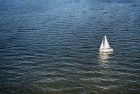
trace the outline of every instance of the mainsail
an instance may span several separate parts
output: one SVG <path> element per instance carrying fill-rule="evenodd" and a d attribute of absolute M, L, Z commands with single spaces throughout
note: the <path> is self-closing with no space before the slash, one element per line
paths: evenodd
<path fill-rule="evenodd" d="M 106 35 L 104 37 L 104 48 L 110 48 Z"/>

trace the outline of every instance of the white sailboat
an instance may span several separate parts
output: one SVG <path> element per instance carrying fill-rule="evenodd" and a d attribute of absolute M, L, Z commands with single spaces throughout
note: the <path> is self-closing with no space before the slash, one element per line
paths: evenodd
<path fill-rule="evenodd" d="M 101 45 L 99 49 L 100 52 L 107 53 L 105 52 L 109 53 L 107 52 L 113 52 L 113 50 L 110 46 L 107 39 L 106 35 L 105 35 L 102 41 Z"/>

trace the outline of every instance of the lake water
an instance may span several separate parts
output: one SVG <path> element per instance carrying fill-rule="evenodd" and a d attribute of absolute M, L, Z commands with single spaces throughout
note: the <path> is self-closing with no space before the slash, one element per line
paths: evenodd
<path fill-rule="evenodd" d="M 0 0 L 0 94 L 140 94 L 140 0 L 69 0 Z M 106 34 L 110 44 L 114 51 L 112 54 L 107 55 L 103 55 L 99 54 L 99 49 L 102 39 L 105 34 Z"/>

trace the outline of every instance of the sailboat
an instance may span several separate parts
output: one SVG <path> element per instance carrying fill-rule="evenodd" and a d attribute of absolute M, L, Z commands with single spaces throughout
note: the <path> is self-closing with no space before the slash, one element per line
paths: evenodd
<path fill-rule="evenodd" d="M 110 46 L 107 39 L 106 35 L 105 35 L 102 41 L 101 45 L 99 49 L 99 51 L 104 53 L 113 52 L 113 50 Z"/>

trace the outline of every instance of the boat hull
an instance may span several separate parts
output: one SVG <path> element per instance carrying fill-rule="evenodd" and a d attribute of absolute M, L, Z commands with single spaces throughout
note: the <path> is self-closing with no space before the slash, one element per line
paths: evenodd
<path fill-rule="evenodd" d="M 111 48 L 107 48 L 109 49 L 99 49 L 100 52 L 105 53 L 113 52 L 113 49 Z"/>

